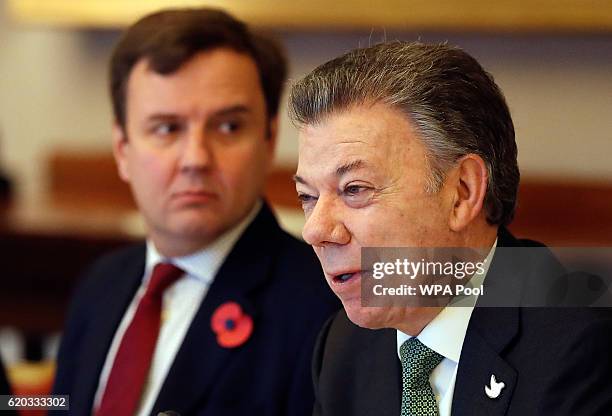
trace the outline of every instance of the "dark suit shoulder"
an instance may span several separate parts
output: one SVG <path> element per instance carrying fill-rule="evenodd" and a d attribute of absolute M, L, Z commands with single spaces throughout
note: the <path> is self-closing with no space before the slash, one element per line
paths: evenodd
<path fill-rule="evenodd" d="M 97 259 L 80 277 L 72 294 L 65 325 L 66 329 L 74 330 L 79 328 L 95 316 L 95 311 L 104 304 L 105 300 L 115 292 L 117 287 L 126 285 L 131 280 L 135 281 L 144 269 L 145 255 L 145 244 L 141 243 L 120 248 L 104 255 Z M 126 276 L 127 272 L 132 276 Z"/>
<path fill-rule="evenodd" d="M 53 392 L 60 393 L 75 392 L 85 385 L 77 375 L 84 366 L 90 366 L 97 371 L 101 368 L 105 354 L 106 343 L 110 344 L 115 327 L 132 295 L 136 290 L 144 269 L 145 244 L 138 244 L 119 249 L 101 257 L 91 265 L 81 277 L 71 298 L 57 359 L 57 370 Z M 89 398 L 79 394 L 80 405 L 90 408 L 91 404 L 81 401 Z M 110 325 L 104 335 L 101 335 L 100 323 Z M 98 347 L 102 348 L 101 352 L 95 353 L 91 351 Z M 96 385 L 89 383 L 85 388 L 93 389 Z M 97 374 L 87 375 L 92 380 L 96 379 Z"/>
<path fill-rule="evenodd" d="M 524 368 L 526 361 L 520 360 L 529 354 L 538 357 L 538 365 L 534 367 L 534 372 L 546 364 L 553 366 L 562 367 L 572 357 L 582 356 L 591 360 L 596 356 L 589 355 L 599 349 L 612 352 L 612 310 L 600 308 L 574 308 L 559 307 L 555 308 L 520 308 L 519 333 L 508 349 L 509 353 L 516 352 L 515 356 L 521 359 L 512 359 L 514 354 L 510 354 L 510 361 L 516 361 L 517 367 Z M 603 364 L 603 357 L 599 357 L 595 360 Z M 612 371 L 612 366 L 608 369 Z"/>
<path fill-rule="evenodd" d="M 609 351 L 612 351 L 612 310 L 596 308 L 559 308 L 522 308 L 519 321 L 520 333 L 517 342 L 516 351 L 522 351 L 521 347 L 528 348 L 530 353 L 538 357 L 538 365 L 535 369 L 548 364 L 561 368 L 565 365 L 571 365 L 572 358 L 575 365 L 586 366 L 590 363 L 603 366 L 607 363 L 609 371 L 612 371 L 612 363 Z"/>
<path fill-rule="evenodd" d="M 500 227 L 498 230 L 498 240 L 497 245 L 500 247 L 545 247 L 545 245 L 538 241 L 532 240 L 531 239 L 517 238 L 505 227 Z"/>
<path fill-rule="evenodd" d="M 293 283 L 298 284 L 302 284 L 317 288 L 326 286 L 324 277 L 321 265 L 312 248 L 302 241 L 281 230 L 281 234 L 279 234 L 279 242 L 275 256 L 275 265 L 278 270 L 291 270 L 294 277 Z"/>
<path fill-rule="evenodd" d="M 327 284 L 320 263 L 313 250 L 309 245 L 287 233 L 279 227 L 276 239 L 277 241 L 273 258 L 273 264 L 274 274 L 278 284 L 290 293 L 297 296 L 289 296 L 286 300 L 291 304 L 304 302 L 308 303 L 319 302 L 319 307 L 325 310 L 326 318 L 330 316 L 331 311 L 339 310 L 340 303 Z"/>
<path fill-rule="evenodd" d="M 612 413 L 612 384 L 608 381 L 612 368 L 612 315 L 610 310 L 590 308 L 560 308 L 522 308 L 520 323 L 520 334 L 508 351 L 506 359 L 518 372 L 520 382 L 515 393 L 517 399 L 526 398 L 512 403 L 511 414 L 599 415 Z"/>
<path fill-rule="evenodd" d="M 274 251 L 271 257 L 270 274 L 265 295 L 261 297 L 260 301 L 265 307 L 261 308 L 262 313 L 276 313 L 283 311 L 282 316 L 268 316 L 264 319 L 277 322 L 273 331 L 282 332 L 287 339 L 287 345 L 303 345 L 308 348 L 308 360 L 310 360 L 315 339 L 325 321 L 335 312 L 339 310 L 341 306 L 340 302 L 327 285 L 318 259 L 310 246 L 279 229 L 275 248 L 268 248 Z"/>
<path fill-rule="evenodd" d="M 146 245 L 143 243 L 138 243 L 119 248 L 103 255 L 93 262 L 91 266 L 86 271 L 81 278 L 81 284 L 88 285 L 95 285 L 104 283 L 108 284 L 109 275 L 116 275 L 116 273 L 132 266 L 136 263 L 144 267 L 146 251 Z"/>
<path fill-rule="evenodd" d="M 570 338 L 575 335 L 575 331 L 581 331 L 589 326 L 612 322 L 612 309 L 606 308 L 572 307 L 542 308 L 522 308 L 521 320 L 520 323 L 523 331 L 557 331 L 566 333 L 566 338 Z"/>

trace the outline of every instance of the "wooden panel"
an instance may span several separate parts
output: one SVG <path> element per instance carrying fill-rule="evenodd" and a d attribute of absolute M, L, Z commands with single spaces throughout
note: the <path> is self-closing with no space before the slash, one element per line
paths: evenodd
<path fill-rule="evenodd" d="M 9 8 L 14 16 L 24 22 L 40 24 L 85 27 L 120 27 L 130 23 L 145 14 L 163 7 L 204 5 L 224 8 L 254 25 L 280 29 L 335 30 L 383 28 L 387 29 L 481 31 L 567 31 L 608 32 L 612 30 L 612 2 L 608 0 L 537 0 L 527 1 L 505 0 L 440 0 L 436 1 L 414 0 L 384 0 L 376 2 L 369 0 L 312 0 L 305 2 L 274 0 L 234 0 L 230 2 L 222 0 L 94 0 L 81 1 L 66 0 L 9 0 Z"/>
<path fill-rule="evenodd" d="M 113 156 L 109 153 L 99 152 L 79 153 L 64 151 L 57 151 L 50 156 L 48 162 L 48 175 L 50 195 L 53 203 L 59 206 L 69 207 L 73 206 L 112 209 L 134 209 L 135 205 L 128 185 L 119 179 Z"/>
<path fill-rule="evenodd" d="M 301 211 L 301 206 L 297 198 L 297 194 L 295 188 L 295 184 L 293 180 L 293 176 L 295 173 L 295 169 L 286 169 L 278 168 L 271 173 L 268 178 L 265 191 L 266 197 L 273 205 L 285 208 L 293 208 Z"/>
<path fill-rule="evenodd" d="M 598 182 L 561 181 L 552 179 L 536 178 L 525 178 L 521 184 L 519 194 L 519 203 L 515 220 L 510 228 L 517 234 L 536 238 L 550 245 L 570 246 L 579 245 L 612 246 L 612 183 Z"/>

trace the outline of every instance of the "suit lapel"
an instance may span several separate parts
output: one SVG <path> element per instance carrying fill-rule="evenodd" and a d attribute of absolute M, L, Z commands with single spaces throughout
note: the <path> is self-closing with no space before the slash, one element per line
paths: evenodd
<path fill-rule="evenodd" d="M 229 301 L 239 302 L 244 312 L 252 316 L 254 323 L 254 332 L 251 337 L 256 336 L 258 322 L 254 291 L 267 281 L 277 235 L 274 230 L 279 230 L 277 223 L 268 207 L 264 206 L 260 212 L 239 240 L 220 269 L 206 296 L 194 318 L 163 385 L 153 410 L 153 414 L 166 410 L 173 410 L 183 414 L 190 414 L 201 400 L 205 400 L 225 367 L 229 366 L 232 357 L 240 352 L 249 342 L 235 348 L 222 348 L 217 342 L 215 333 L 211 329 L 211 316 L 220 305 Z"/>
<path fill-rule="evenodd" d="M 506 414 L 517 379 L 517 372 L 503 359 L 502 352 L 518 334 L 520 309 L 516 307 L 494 307 L 495 303 L 503 299 L 503 293 L 521 293 L 514 285 L 520 285 L 521 262 L 500 251 L 495 256 L 485 280 L 485 296 L 480 298 L 471 316 L 460 358 L 454 391 L 452 409 L 452 416 L 500 416 Z M 503 227 L 498 231 L 498 247 L 517 247 L 519 242 Z M 505 386 L 496 398 L 487 397 L 484 386 L 491 386 L 491 375 L 496 377 L 497 383 L 503 382 Z M 486 296 L 487 291 L 497 293 L 489 301 Z"/>
<path fill-rule="evenodd" d="M 115 274 L 107 277 L 110 282 L 103 286 L 111 289 L 99 294 L 92 320 L 89 326 L 89 330 L 85 332 L 81 350 L 86 353 L 79 357 L 79 361 L 75 378 L 76 384 L 70 398 L 71 412 L 75 414 L 91 414 L 94 398 L 102 368 L 109 348 L 116 330 L 128 306 L 140 284 L 144 272 L 145 258 L 144 244 L 136 256 L 130 257 L 129 262 L 117 268 Z"/>
<path fill-rule="evenodd" d="M 505 414 L 511 399 L 517 379 L 516 371 L 500 356 L 501 351 L 508 345 L 516 334 L 518 329 L 518 308 L 476 308 L 473 313 L 463 346 L 455 384 L 452 407 L 452 416 L 500 416 Z M 489 398 L 485 391 L 485 386 L 491 386 L 491 375 L 495 375 L 497 383 L 503 382 L 505 386 L 497 398 Z"/>

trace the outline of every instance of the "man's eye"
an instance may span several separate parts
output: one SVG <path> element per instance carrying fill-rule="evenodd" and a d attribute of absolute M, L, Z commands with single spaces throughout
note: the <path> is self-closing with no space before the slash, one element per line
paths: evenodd
<path fill-rule="evenodd" d="M 373 189 L 367 186 L 354 184 L 356 185 L 349 185 L 344 188 L 342 192 L 345 196 L 352 198 L 363 198 L 368 196 L 372 193 Z"/>
<path fill-rule="evenodd" d="M 223 133 L 224 134 L 232 134 L 236 132 L 240 129 L 241 125 L 238 121 L 224 121 L 226 122 L 222 122 L 219 126 L 219 131 Z"/>
<path fill-rule="evenodd" d="M 361 192 L 365 191 L 367 188 L 363 186 L 357 185 L 349 185 L 344 189 L 344 193 L 350 196 L 353 195 L 357 195 Z"/>
<path fill-rule="evenodd" d="M 155 135 L 162 136 L 166 136 L 175 134 L 179 132 L 181 127 L 179 123 L 167 122 L 165 123 L 161 123 L 154 126 L 152 130 Z"/>
<path fill-rule="evenodd" d="M 342 195 L 345 202 L 348 206 L 355 208 L 359 208 L 368 205 L 372 198 L 374 194 L 374 190 L 372 187 L 361 185 L 347 185 L 342 191 Z"/>
<path fill-rule="evenodd" d="M 313 196 L 303 193 L 298 193 L 298 200 L 303 203 L 309 202 L 315 199 Z"/>
<path fill-rule="evenodd" d="M 298 199 L 300 202 L 304 211 L 306 211 L 310 209 L 316 202 L 317 198 L 311 195 L 303 193 L 298 193 Z"/>

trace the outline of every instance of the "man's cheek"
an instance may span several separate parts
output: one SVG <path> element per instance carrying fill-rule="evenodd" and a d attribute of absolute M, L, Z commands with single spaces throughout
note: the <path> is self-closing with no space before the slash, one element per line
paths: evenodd
<path fill-rule="evenodd" d="M 317 248 L 313 248 L 315 253 L 317 256 L 321 264 L 323 263 L 323 260 L 321 250 Z"/>

